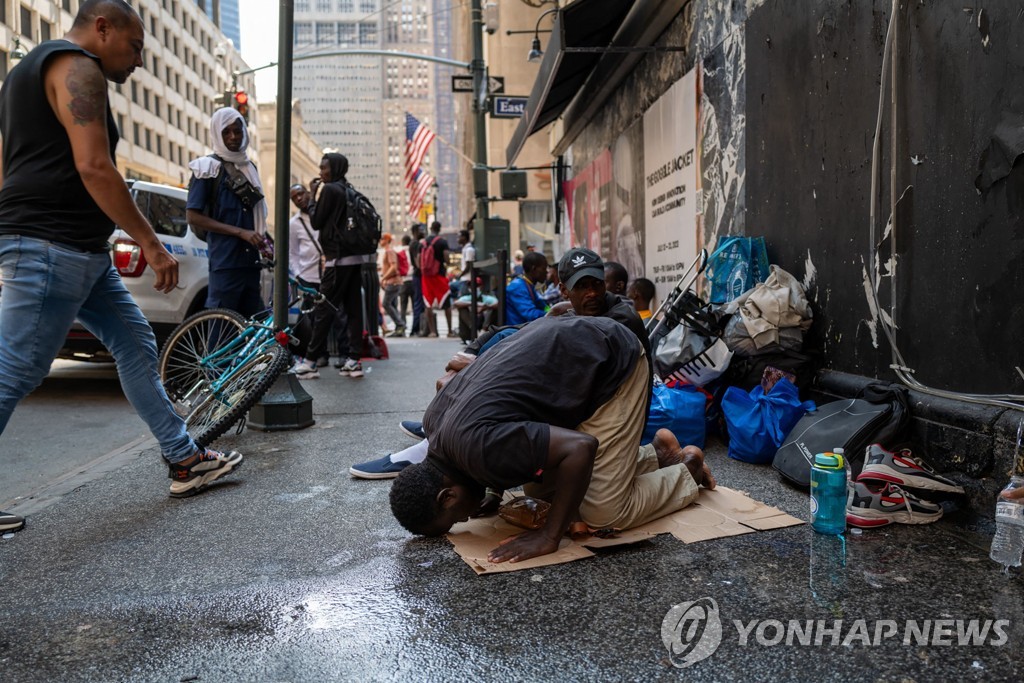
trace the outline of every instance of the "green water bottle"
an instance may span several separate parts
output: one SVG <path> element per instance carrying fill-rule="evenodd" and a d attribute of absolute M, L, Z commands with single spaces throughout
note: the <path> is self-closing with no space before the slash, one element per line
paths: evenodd
<path fill-rule="evenodd" d="M 832 453 L 821 453 L 816 455 L 811 469 L 810 484 L 811 527 L 818 533 L 835 535 L 845 533 L 846 525 L 847 474 L 843 456 Z"/>

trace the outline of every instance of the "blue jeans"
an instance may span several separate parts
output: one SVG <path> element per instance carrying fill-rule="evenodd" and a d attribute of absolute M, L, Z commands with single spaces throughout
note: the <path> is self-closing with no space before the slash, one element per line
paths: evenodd
<path fill-rule="evenodd" d="M 17 235 L 0 235 L 0 274 L 2 281 L 0 292 L 0 434 L 4 430 L 18 402 L 41 383 L 60 349 L 75 318 L 104 344 L 114 357 L 124 394 L 159 442 L 164 456 L 170 462 L 179 462 L 191 456 L 195 449 L 184 422 L 175 412 L 159 379 L 155 339 L 152 330 L 111 264 L 109 254 L 81 252 L 67 246 Z"/>

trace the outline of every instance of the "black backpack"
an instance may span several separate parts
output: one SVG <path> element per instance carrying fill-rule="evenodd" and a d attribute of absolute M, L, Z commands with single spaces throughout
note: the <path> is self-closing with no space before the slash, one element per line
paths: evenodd
<path fill-rule="evenodd" d="M 320 232 L 320 243 L 337 245 L 339 253 L 343 255 L 368 255 L 376 252 L 382 232 L 382 219 L 370 201 L 350 184 L 346 184 L 346 207 L 345 218 L 340 225 L 327 225 Z"/>

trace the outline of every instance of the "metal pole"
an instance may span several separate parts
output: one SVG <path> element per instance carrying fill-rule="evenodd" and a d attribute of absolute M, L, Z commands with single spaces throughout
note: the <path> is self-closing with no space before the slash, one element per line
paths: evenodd
<path fill-rule="evenodd" d="M 290 205 L 291 123 L 293 0 L 280 0 L 279 59 L 281 66 L 278 79 L 276 135 L 277 140 L 275 186 L 275 257 L 273 311 L 274 330 L 283 330 L 288 324 L 289 285 L 288 280 L 288 240 Z M 296 376 L 288 373 L 279 376 L 272 387 L 249 412 L 247 423 L 249 427 L 269 431 L 300 429 L 313 425 L 312 398 L 300 385 Z"/>
<path fill-rule="evenodd" d="M 471 326 L 470 341 L 477 339 L 479 333 L 478 328 L 478 313 L 477 300 L 479 288 L 476 281 L 477 277 L 477 270 L 474 264 L 470 269 L 470 293 L 471 297 L 470 312 Z"/>
<path fill-rule="evenodd" d="M 498 300 L 497 326 L 501 326 L 505 325 L 506 284 L 508 273 L 508 250 L 501 249 L 496 251 L 496 255 L 498 272 L 498 280 L 496 288 L 496 293 Z"/>
<path fill-rule="evenodd" d="M 287 326 L 289 297 L 288 268 L 289 261 L 288 242 L 290 195 L 291 137 L 292 127 L 291 122 L 293 27 L 294 15 L 293 8 L 294 0 L 280 0 L 279 31 L 279 58 L 277 104 L 276 136 L 277 140 L 274 233 L 275 239 L 276 265 L 274 273 L 274 290 L 273 305 L 275 330 L 282 330 Z"/>
<path fill-rule="evenodd" d="M 478 236 L 482 234 L 484 222 L 488 217 L 487 156 L 487 137 L 486 124 L 488 81 L 483 51 L 483 34 L 484 24 L 482 6 L 482 0 L 472 0 L 471 9 L 471 24 L 472 54 L 471 69 L 474 81 L 474 97 L 473 104 L 475 137 L 474 172 L 474 190 L 476 195 L 477 217 L 474 227 Z"/>
<path fill-rule="evenodd" d="M 470 63 L 429 55 L 391 50 L 369 49 L 344 49 L 342 50 L 319 52 L 291 57 L 291 63 L 327 57 L 342 56 L 375 56 L 394 57 L 425 61 L 466 69 L 472 68 Z M 271 62 L 261 66 L 232 72 L 234 77 L 240 76 L 275 67 L 280 63 L 280 58 L 278 62 Z"/>

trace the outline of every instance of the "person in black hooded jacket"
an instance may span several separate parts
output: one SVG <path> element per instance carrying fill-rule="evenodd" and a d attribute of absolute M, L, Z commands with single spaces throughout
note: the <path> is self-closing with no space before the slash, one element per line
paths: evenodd
<path fill-rule="evenodd" d="M 340 234 L 341 230 L 330 230 L 332 226 L 343 226 L 347 216 L 347 173 L 349 165 L 347 158 L 340 153 L 327 153 L 320 162 L 320 184 L 314 183 L 313 191 L 315 199 L 309 210 L 313 228 L 319 231 L 321 246 L 324 252 L 325 266 L 321 282 L 321 292 L 333 306 L 343 308 L 348 318 L 349 357 L 340 370 L 341 375 L 356 378 L 363 377 L 360 356 L 364 323 L 361 298 L 361 277 L 363 264 L 376 262 L 376 254 L 348 254 L 345 245 L 329 236 Z M 318 358 L 326 352 L 327 340 L 334 314 L 332 307 L 322 302 L 313 312 L 313 330 L 306 358 Z M 320 377 L 315 362 L 305 361 L 295 364 L 294 372 L 301 380 Z"/>

